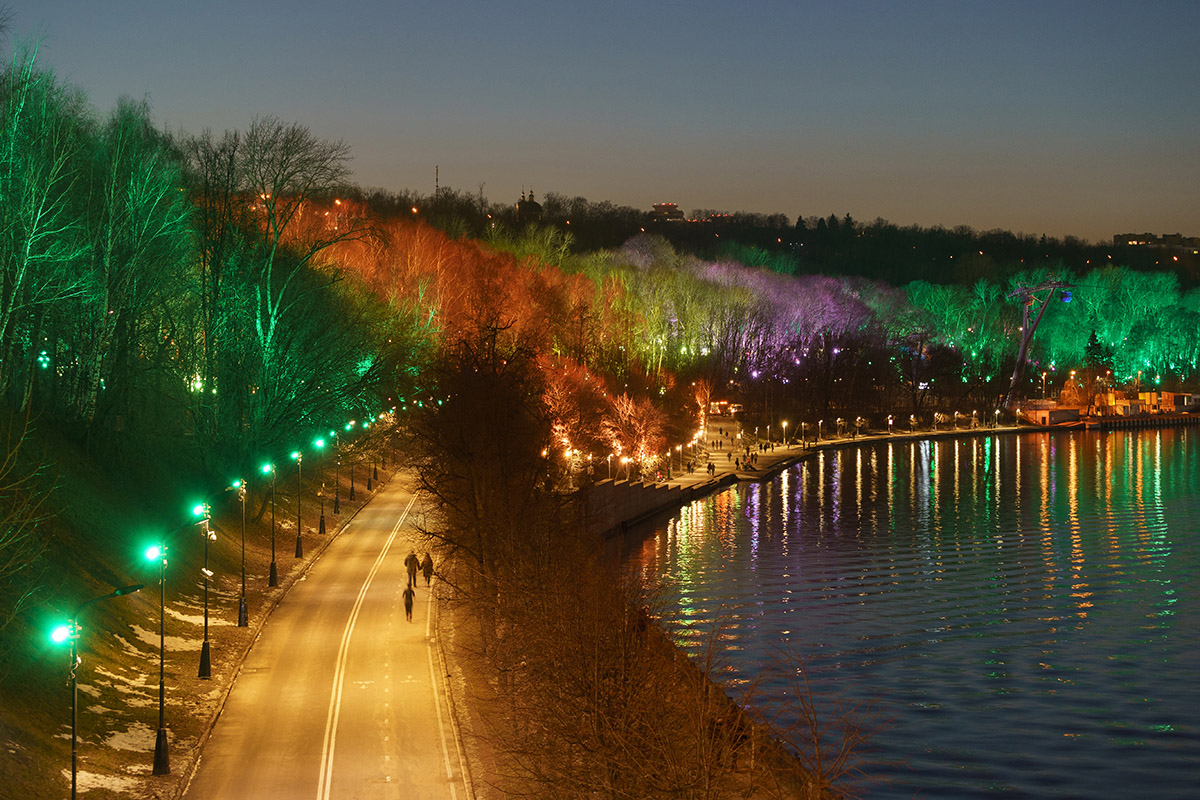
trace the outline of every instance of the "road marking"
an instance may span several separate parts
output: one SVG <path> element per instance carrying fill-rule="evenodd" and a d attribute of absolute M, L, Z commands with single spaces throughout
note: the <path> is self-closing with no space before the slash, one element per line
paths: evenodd
<path fill-rule="evenodd" d="M 383 563 L 390 548 L 416 499 L 415 495 L 410 500 L 404 511 L 393 528 L 378 557 L 374 563 L 359 592 L 344 631 L 337 658 L 321 758 L 317 796 L 317 800 L 330 800 L 331 794 L 333 758 L 335 748 L 337 723 L 339 718 L 343 686 L 350 642 L 360 609 L 374 577 Z"/>
<path fill-rule="evenodd" d="M 430 627 L 435 607 L 433 601 L 433 594 L 432 587 L 429 589 L 427 603 L 427 624 L 426 637 L 431 681 L 443 752 L 447 778 L 452 800 L 457 800 L 457 795 L 453 777 L 450 759 L 438 693 L 438 687 L 439 683 L 434 664 L 433 644 L 430 638 Z"/>

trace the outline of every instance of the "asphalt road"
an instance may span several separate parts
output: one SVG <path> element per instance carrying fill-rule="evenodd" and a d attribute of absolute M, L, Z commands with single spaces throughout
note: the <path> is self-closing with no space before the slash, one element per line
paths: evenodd
<path fill-rule="evenodd" d="M 184 794 L 185 800 L 423 800 L 427 798 L 467 800 L 461 769 L 430 633 L 430 616 L 437 608 L 419 573 L 412 622 L 406 621 L 402 596 L 408 578 L 402 561 L 415 546 L 412 534 L 413 496 L 397 481 L 392 481 L 354 518 L 300 581 L 293 585 L 264 626 L 236 680 Z"/>

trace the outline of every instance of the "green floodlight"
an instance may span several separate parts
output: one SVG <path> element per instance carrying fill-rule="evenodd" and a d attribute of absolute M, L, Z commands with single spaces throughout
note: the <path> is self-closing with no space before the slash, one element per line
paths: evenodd
<path fill-rule="evenodd" d="M 50 633 L 50 640 L 56 644 L 61 644 L 70 640 L 73 633 L 73 626 L 69 623 L 56 626 Z"/>
<path fill-rule="evenodd" d="M 325 445 L 325 441 L 323 438 L 319 438 L 314 441 L 314 446 L 319 449 L 323 449 Z"/>
<path fill-rule="evenodd" d="M 336 436 L 336 430 L 332 429 L 328 432 L 328 436 L 332 438 Z"/>
<path fill-rule="evenodd" d="M 264 463 L 261 468 L 262 473 L 266 474 L 270 474 L 274 469 L 274 465 L 269 463 Z"/>
<path fill-rule="evenodd" d="M 162 557 L 164 550 L 163 546 L 159 545 L 152 545 L 145 550 L 145 558 L 150 561 L 158 560 Z"/>
<path fill-rule="evenodd" d="M 300 451 L 296 450 L 298 451 L 293 451 L 290 455 L 291 460 L 299 460 L 301 456 Z"/>
<path fill-rule="evenodd" d="M 192 512 L 194 516 L 198 517 L 202 517 L 206 516 L 206 504 L 202 503 L 196 505 L 192 508 Z"/>
<path fill-rule="evenodd" d="M 237 489 L 241 488 L 243 482 L 238 478 L 231 483 L 230 488 L 233 489 Z"/>

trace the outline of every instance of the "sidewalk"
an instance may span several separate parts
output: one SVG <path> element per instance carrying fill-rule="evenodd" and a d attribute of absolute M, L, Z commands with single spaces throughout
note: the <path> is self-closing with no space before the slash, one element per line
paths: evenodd
<path fill-rule="evenodd" d="M 767 449 L 759 451 L 752 432 L 745 438 L 739 421 L 724 419 L 710 423 L 710 440 L 719 443 L 716 447 L 702 448 L 696 458 L 695 469 L 690 473 L 675 466 L 670 471 L 670 478 L 645 483 L 691 488 L 711 483 L 714 488 L 734 482 L 763 480 L 818 451 L 889 441 L 897 442 L 952 437 L 980 436 L 1041 430 L 1027 426 L 963 427 L 940 430 L 918 429 L 914 431 L 897 429 L 891 433 L 874 431 L 855 436 L 844 435 L 840 436 L 823 435 L 820 440 L 801 443 L 791 436 L 786 446 L 775 438 Z M 754 466 L 748 467 L 743 463 L 746 452 L 746 445 L 740 443 L 750 442 L 749 452 Z M 715 466 L 715 474 L 709 475 L 705 467 L 710 460 Z"/>

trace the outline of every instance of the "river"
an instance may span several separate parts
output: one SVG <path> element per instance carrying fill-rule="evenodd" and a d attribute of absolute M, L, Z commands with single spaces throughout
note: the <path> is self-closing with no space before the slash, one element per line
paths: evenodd
<path fill-rule="evenodd" d="M 662 624 L 683 647 L 698 655 L 710 639 L 719 643 L 720 677 L 734 695 L 751 687 L 750 705 L 793 721 L 789 679 L 802 661 L 821 712 L 829 722 L 835 694 L 845 706 L 876 702 L 889 725 L 873 735 L 868 772 L 877 780 L 857 789 L 867 798 L 1196 798 L 1200 778 L 1200 428 L 1114 432 L 1031 433 L 884 442 L 821 451 L 765 483 L 742 483 L 686 506 L 675 515 L 636 532 L 627 557 L 632 567 L 667 584 Z"/>

